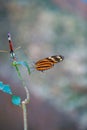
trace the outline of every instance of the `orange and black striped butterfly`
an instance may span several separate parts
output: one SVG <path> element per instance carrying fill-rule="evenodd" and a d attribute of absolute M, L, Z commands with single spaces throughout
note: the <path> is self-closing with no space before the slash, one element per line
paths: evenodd
<path fill-rule="evenodd" d="M 35 63 L 35 69 L 39 71 L 44 71 L 49 69 L 53 67 L 54 65 L 55 64 L 59 62 L 63 61 L 64 57 L 60 55 L 56 55 L 54 56 L 48 57 L 40 60 Z"/>

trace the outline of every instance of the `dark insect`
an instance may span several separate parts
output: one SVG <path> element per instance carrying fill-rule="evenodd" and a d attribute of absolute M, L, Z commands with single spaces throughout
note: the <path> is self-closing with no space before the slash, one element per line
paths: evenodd
<path fill-rule="evenodd" d="M 16 57 L 14 52 L 13 43 L 12 42 L 10 33 L 8 33 L 8 39 L 9 43 L 10 55 L 13 60 L 16 60 Z"/>

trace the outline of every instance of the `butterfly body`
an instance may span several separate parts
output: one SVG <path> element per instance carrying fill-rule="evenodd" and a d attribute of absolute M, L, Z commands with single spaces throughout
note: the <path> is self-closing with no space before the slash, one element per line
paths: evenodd
<path fill-rule="evenodd" d="M 10 56 L 12 60 L 16 60 L 16 55 L 14 51 L 15 50 L 17 50 L 21 48 L 20 46 L 15 49 L 14 50 L 13 44 L 11 38 L 11 34 L 9 32 L 8 35 L 9 48 L 10 52 L 9 50 L 10 54 Z M 4 50 L 0 50 L 0 52 L 7 52 L 8 54 L 8 51 Z"/>
<path fill-rule="evenodd" d="M 63 61 L 64 57 L 60 55 L 56 55 L 54 56 L 48 57 L 40 60 L 35 63 L 35 66 L 36 70 L 40 71 L 44 71 L 49 69 L 53 67 L 54 65 L 55 64 L 59 62 Z"/>
<path fill-rule="evenodd" d="M 12 42 L 10 33 L 8 33 L 8 39 L 9 43 L 10 55 L 13 60 L 16 60 L 16 57 L 14 52 L 13 43 Z"/>

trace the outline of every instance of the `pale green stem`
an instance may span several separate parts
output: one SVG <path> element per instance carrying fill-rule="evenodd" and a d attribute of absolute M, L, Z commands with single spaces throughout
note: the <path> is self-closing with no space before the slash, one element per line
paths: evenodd
<path fill-rule="evenodd" d="M 22 101 L 22 105 L 23 113 L 24 127 L 24 130 L 28 130 L 28 128 L 27 125 L 28 127 L 27 120 L 27 113 L 26 104 L 30 103 L 29 102 L 30 96 L 29 98 L 29 93 L 28 89 L 25 84 L 25 82 L 22 77 L 18 67 L 19 66 L 15 65 L 16 70 L 20 79 L 22 82 L 24 88 L 26 92 L 26 97 L 24 101 Z"/>
<path fill-rule="evenodd" d="M 22 106 L 23 114 L 24 126 L 24 130 L 28 130 L 27 117 L 27 112 L 26 105 L 24 101 L 22 101 Z"/>
<path fill-rule="evenodd" d="M 26 88 L 25 82 L 22 77 L 18 67 L 19 66 L 15 65 L 16 70 L 20 79 L 22 82 L 24 88 L 26 92 L 26 99 L 23 101 L 26 102 L 26 105 L 29 101 L 29 97 L 30 99 L 29 94 L 29 92 L 27 86 Z"/>

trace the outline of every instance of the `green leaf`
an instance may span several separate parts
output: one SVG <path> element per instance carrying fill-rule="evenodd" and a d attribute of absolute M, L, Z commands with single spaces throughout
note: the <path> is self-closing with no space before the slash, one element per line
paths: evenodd
<path fill-rule="evenodd" d="M 12 65 L 14 66 L 21 65 L 27 68 L 29 75 L 30 75 L 31 71 L 30 73 L 30 68 L 27 62 L 25 61 L 17 61 L 19 62 L 13 61 Z"/>
<path fill-rule="evenodd" d="M 3 85 L 3 87 L 2 91 L 9 94 L 13 94 L 12 93 L 11 89 L 9 85 Z"/>
<path fill-rule="evenodd" d="M 15 68 L 20 79 L 22 79 L 22 77 L 20 71 L 18 67 L 18 65 L 20 65 L 18 62 L 14 61 L 13 60 L 12 64 Z"/>
<path fill-rule="evenodd" d="M 0 90 L 3 90 L 1 91 L 9 94 L 13 94 L 12 93 L 11 89 L 9 85 L 3 84 L 4 83 L 0 81 Z"/>
<path fill-rule="evenodd" d="M 0 81 L 0 85 L 4 84 L 2 83 L 4 82 Z"/>
<path fill-rule="evenodd" d="M 25 61 L 24 62 L 23 60 L 22 65 L 24 65 L 27 69 L 30 76 L 31 71 L 30 73 L 30 68 L 27 62 Z"/>
<path fill-rule="evenodd" d="M 3 82 L 0 81 L 0 90 L 3 90 L 4 86 Z"/>
<path fill-rule="evenodd" d="M 21 102 L 21 98 L 19 96 L 13 95 L 12 96 L 12 103 L 17 106 L 20 106 Z"/>
<path fill-rule="evenodd" d="M 14 60 L 12 63 L 13 66 L 16 66 L 17 64 L 16 60 L 15 62 Z"/>

